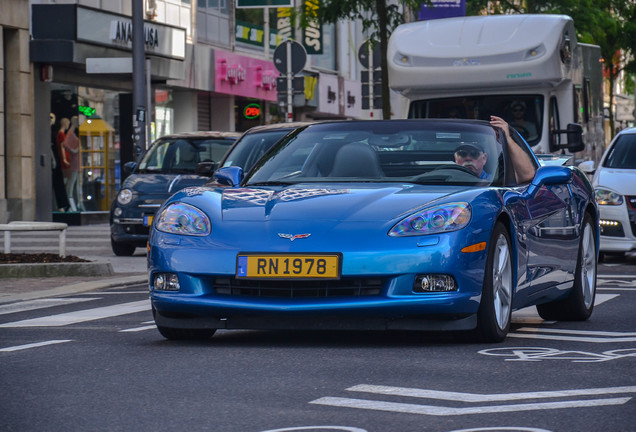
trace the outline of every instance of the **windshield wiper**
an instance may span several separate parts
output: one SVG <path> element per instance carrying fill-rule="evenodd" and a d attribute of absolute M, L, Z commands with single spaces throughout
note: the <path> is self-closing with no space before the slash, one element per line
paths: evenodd
<path fill-rule="evenodd" d="M 275 180 L 277 181 L 266 181 L 251 183 L 247 183 L 246 186 L 273 186 L 288 185 L 293 184 L 298 182 Z"/>

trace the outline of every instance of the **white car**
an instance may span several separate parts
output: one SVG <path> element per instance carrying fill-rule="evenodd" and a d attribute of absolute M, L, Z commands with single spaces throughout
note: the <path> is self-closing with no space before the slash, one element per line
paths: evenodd
<path fill-rule="evenodd" d="M 624 254 L 631 251 L 636 251 L 636 127 L 623 130 L 616 135 L 604 153 L 598 167 L 594 170 L 593 162 L 584 162 L 580 168 L 589 173 L 594 172 L 592 183 L 594 187 L 600 215 L 600 251 L 602 255 L 611 254 Z"/>

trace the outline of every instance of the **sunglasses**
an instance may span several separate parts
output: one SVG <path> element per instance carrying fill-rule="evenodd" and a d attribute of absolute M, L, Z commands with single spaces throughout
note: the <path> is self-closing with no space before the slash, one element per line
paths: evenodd
<path fill-rule="evenodd" d="M 470 155 L 471 158 L 475 159 L 479 157 L 482 153 L 481 151 L 477 150 L 458 150 L 457 152 L 456 150 L 456 155 L 462 158 L 464 158 L 469 155 Z"/>
<path fill-rule="evenodd" d="M 516 108 L 511 111 L 515 112 L 522 112 L 526 111 L 522 108 Z"/>

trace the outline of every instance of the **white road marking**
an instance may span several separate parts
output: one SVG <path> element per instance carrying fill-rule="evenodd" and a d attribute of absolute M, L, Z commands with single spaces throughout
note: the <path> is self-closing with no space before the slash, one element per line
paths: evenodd
<path fill-rule="evenodd" d="M 45 346 L 62 343 L 69 342 L 73 340 L 51 340 L 49 341 L 41 342 L 22 345 L 4 348 L 0 348 L 0 352 L 10 352 L 28 349 L 32 348 Z"/>
<path fill-rule="evenodd" d="M 574 396 L 586 396 L 615 394 L 636 393 L 636 386 L 631 386 L 598 388 L 552 391 L 529 392 L 494 394 L 481 394 L 458 392 L 439 391 L 424 389 L 395 387 L 389 386 L 367 385 L 362 384 L 351 387 L 345 390 L 352 391 L 397 396 L 403 396 L 410 397 L 478 403 L 498 401 L 507 401 L 531 399 L 556 398 Z"/>
<path fill-rule="evenodd" d="M 533 362 L 547 360 L 552 360 L 569 361 L 582 363 L 603 362 L 629 357 L 636 357 L 636 348 L 621 349 L 605 351 L 601 353 L 567 350 L 561 350 L 553 348 L 541 347 L 507 347 L 503 348 L 492 348 L 478 351 L 479 354 L 492 356 L 507 357 L 504 361 L 520 361 Z"/>
<path fill-rule="evenodd" d="M 56 306 L 65 305 L 99 299 L 96 296 L 91 298 L 49 298 L 26 301 L 4 305 L 0 305 L 0 315 L 26 311 L 34 310 Z"/>
<path fill-rule="evenodd" d="M 149 300 L 144 300 L 133 302 L 84 310 L 19 321 L 1 324 L 0 328 L 37 327 L 43 327 L 64 326 L 72 324 L 135 313 L 143 311 L 148 311 L 151 309 Z"/>
<path fill-rule="evenodd" d="M 557 409 L 599 406 L 620 405 L 627 403 L 631 398 L 620 398 L 598 399 L 568 401 L 558 402 L 536 403 L 504 405 L 487 406 L 479 407 L 457 408 L 440 406 L 422 405 L 355 399 L 332 397 L 322 397 L 309 403 L 315 404 L 342 407 L 395 412 L 424 415 L 443 416 L 494 413 L 555 409 Z"/>
<path fill-rule="evenodd" d="M 121 332 L 136 332 L 154 329 L 157 329 L 156 325 L 152 324 L 154 325 L 149 325 L 140 327 L 125 329 L 119 331 Z"/>
<path fill-rule="evenodd" d="M 582 331 L 553 329 L 537 328 L 527 328 L 519 328 L 519 332 L 509 332 L 508 337 L 517 338 L 534 339 L 551 340 L 598 343 L 636 342 L 636 336 L 632 333 L 615 333 L 621 336 L 610 337 L 608 332 L 586 332 Z M 535 331 L 535 333 L 523 333 L 523 332 Z M 596 336 L 605 336 L 603 337 L 594 337 Z M 602 334 L 608 333 L 608 335 Z"/>

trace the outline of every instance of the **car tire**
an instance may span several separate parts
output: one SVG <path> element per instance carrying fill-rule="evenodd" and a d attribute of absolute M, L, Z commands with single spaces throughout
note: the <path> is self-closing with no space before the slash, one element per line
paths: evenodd
<path fill-rule="evenodd" d="M 539 314 L 544 320 L 571 321 L 583 321 L 589 318 L 593 310 L 596 291 L 597 258 L 596 249 L 596 234 L 592 217 L 587 213 L 583 221 L 579 246 L 577 263 L 573 288 L 568 297 L 564 299 L 542 304 L 536 306 Z"/>
<path fill-rule="evenodd" d="M 495 224 L 488 248 L 488 254 L 480 304 L 478 312 L 478 322 L 475 331 L 478 340 L 482 342 L 500 342 L 505 339 L 510 328 L 512 311 L 513 289 L 513 269 L 510 234 L 503 223 L 499 222 Z"/>
<path fill-rule="evenodd" d="M 111 246 L 113 253 L 117 256 L 131 256 L 135 253 L 136 246 L 130 243 L 122 242 L 118 242 L 114 241 L 111 236 Z"/>

